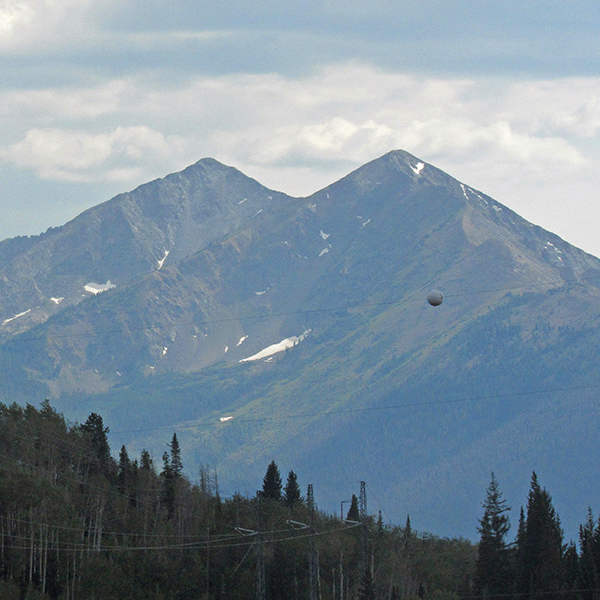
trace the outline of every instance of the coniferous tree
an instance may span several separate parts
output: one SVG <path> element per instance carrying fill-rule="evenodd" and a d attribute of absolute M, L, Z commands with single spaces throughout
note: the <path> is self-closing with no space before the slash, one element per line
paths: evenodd
<path fill-rule="evenodd" d="M 582 590 L 582 596 L 583 600 L 594 600 L 598 596 L 597 591 L 599 584 L 598 561 L 598 549 L 596 533 L 597 531 L 591 508 L 588 508 L 587 518 L 585 524 L 581 525 L 579 531 L 580 556 L 579 563 L 579 576 L 578 587 Z"/>
<path fill-rule="evenodd" d="M 558 597 L 558 593 L 562 585 L 563 561 L 562 532 L 559 519 L 552 504 L 552 500 L 548 492 L 540 487 L 535 471 L 532 476 L 530 492 L 528 497 L 527 514 L 523 531 L 520 530 L 518 554 L 520 562 L 518 569 L 517 591 L 525 599 L 534 597 L 538 600 L 551 600 Z"/>
<path fill-rule="evenodd" d="M 350 521 L 354 521 L 356 522 L 360 521 L 360 516 L 358 504 L 358 500 L 355 494 L 353 494 L 351 499 L 351 503 L 347 515 L 346 520 Z"/>
<path fill-rule="evenodd" d="M 163 497 L 169 518 L 173 516 L 175 509 L 176 500 L 179 481 L 182 479 L 182 473 L 183 467 L 181 459 L 181 453 L 176 434 L 174 434 L 171 441 L 168 445 L 170 452 L 163 452 L 163 469 L 161 473 L 163 480 Z"/>
<path fill-rule="evenodd" d="M 268 466 L 263 482 L 263 488 L 262 493 L 264 498 L 270 498 L 277 501 L 281 500 L 282 490 L 282 482 L 279 470 L 274 460 Z"/>
<path fill-rule="evenodd" d="M 172 476 L 176 478 L 182 474 L 183 468 L 181 457 L 181 452 L 178 440 L 175 432 L 169 445 L 171 457 L 170 460 L 170 464 Z"/>
<path fill-rule="evenodd" d="M 563 591 L 571 592 L 570 598 L 576 598 L 580 597 L 577 590 L 581 590 L 579 583 L 579 558 L 575 544 L 570 542 L 565 551 L 563 560 L 564 564 L 563 573 Z M 597 593 L 587 597 L 591 600 L 597 599 Z M 586 598 L 585 593 L 582 598 Z"/>
<path fill-rule="evenodd" d="M 412 534 L 412 529 L 411 524 L 410 517 L 408 514 L 407 516 L 404 533 L 407 540 L 411 538 Z"/>
<path fill-rule="evenodd" d="M 121 493 L 125 495 L 128 494 L 128 490 L 130 482 L 131 464 L 125 445 L 123 445 L 120 452 L 117 479 L 117 485 Z"/>
<path fill-rule="evenodd" d="M 291 470 L 288 475 L 288 477 L 284 491 L 284 502 L 287 507 L 292 508 L 297 504 L 301 503 L 303 499 L 302 498 L 301 493 L 296 474 Z"/>
<path fill-rule="evenodd" d="M 145 449 L 141 450 L 140 463 L 140 469 L 147 471 L 154 471 L 153 460 L 149 452 Z"/>
<path fill-rule="evenodd" d="M 495 596 L 509 593 L 512 584 L 511 559 L 505 538 L 510 528 L 509 519 L 507 513 L 510 509 L 503 497 L 494 474 L 492 473 L 491 480 L 483 506 L 484 514 L 480 521 L 478 531 L 480 535 L 475 577 L 475 591 L 478 596 Z"/>
<path fill-rule="evenodd" d="M 102 416 L 92 412 L 89 416 L 85 423 L 80 426 L 81 431 L 88 442 L 90 447 L 91 453 L 95 460 L 85 461 L 90 473 L 101 473 L 105 475 L 109 474 L 111 464 L 110 448 L 107 435 L 109 431 L 109 427 L 104 427 Z"/>

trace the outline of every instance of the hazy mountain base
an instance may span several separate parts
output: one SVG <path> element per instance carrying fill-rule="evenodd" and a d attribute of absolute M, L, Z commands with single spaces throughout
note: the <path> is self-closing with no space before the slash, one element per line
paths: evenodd
<path fill-rule="evenodd" d="M 341 499 L 340 489 L 351 495 L 359 478 L 368 482 L 372 502 L 397 523 L 408 513 L 421 527 L 447 535 L 477 536 L 473 519 L 479 504 L 472 491 L 485 485 L 491 469 L 508 482 L 506 496 L 513 503 L 524 497 L 532 463 L 553 488 L 567 537 L 576 538 L 578 523 L 595 489 L 593 479 L 581 477 L 599 441 L 597 391 L 593 386 L 598 377 L 596 358 L 587 351 L 597 335 L 594 329 L 578 332 L 568 328 L 553 330 L 544 322 L 528 331 L 528 343 L 524 343 L 523 323 L 510 324 L 508 317 L 532 301 L 529 297 L 508 295 L 504 307 L 505 321 L 492 313 L 468 326 L 448 344 L 428 354 L 428 376 L 416 375 L 399 385 L 401 361 L 391 359 L 372 374 L 370 383 L 353 394 L 342 380 L 346 403 L 335 402 L 340 395 L 334 376 L 305 368 L 303 361 L 314 359 L 308 344 L 291 349 L 276 363 L 212 369 L 196 375 L 161 375 L 101 396 L 64 396 L 57 405 L 82 419 L 89 410 L 101 409 L 114 433 L 112 439 L 134 449 L 164 447 L 175 426 L 185 445 L 185 463 L 193 474 L 203 464 L 217 465 L 225 491 L 253 492 L 266 461 L 276 456 L 283 465 L 293 465 L 315 485 L 319 505 L 334 512 Z M 220 424 L 219 417 L 236 413 L 234 420 Z M 578 452 L 569 452 L 569 440 L 577 440 Z"/>

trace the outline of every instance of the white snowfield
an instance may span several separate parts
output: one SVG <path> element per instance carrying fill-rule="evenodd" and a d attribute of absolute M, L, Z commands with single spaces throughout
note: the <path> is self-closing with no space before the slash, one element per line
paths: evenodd
<path fill-rule="evenodd" d="M 311 329 L 307 329 L 299 336 L 294 336 L 287 338 L 276 344 L 271 345 L 265 348 L 261 351 L 247 358 L 239 360 L 240 363 L 254 361 L 273 356 L 273 355 L 286 350 L 302 342 L 311 331 Z"/>
<path fill-rule="evenodd" d="M 105 284 L 99 284 L 91 282 L 84 285 L 84 290 L 95 295 L 116 287 L 116 285 L 112 284 L 109 279 Z"/>
<path fill-rule="evenodd" d="M 3 321 L 3 325 L 15 320 L 29 313 L 33 309 L 27 309 L 29 310 L 20 313 L 8 319 L 6 319 Z"/>
<path fill-rule="evenodd" d="M 163 266 L 165 261 L 168 256 L 170 251 L 169 250 L 165 250 L 165 254 L 163 258 L 159 260 L 158 261 L 158 270 L 160 270 Z"/>
<path fill-rule="evenodd" d="M 418 162 L 415 168 L 411 164 L 411 168 L 415 174 L 419 175 L 425 166 L 425 164 L 421 162 Z"/>

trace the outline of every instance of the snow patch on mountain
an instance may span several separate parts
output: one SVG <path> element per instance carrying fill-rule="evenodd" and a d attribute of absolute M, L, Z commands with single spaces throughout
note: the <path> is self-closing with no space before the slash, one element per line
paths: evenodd
<path fill-rule="evenodd" d="M 109 279 L 105 284 L 99 284 L 91 282 L 84 285 L 84 290 L 95 295 L 114 288 L 117 286 L 111 283 Z"/>
<path fill-rule="evenodd" d="M 320 230 L 320 236 L 323 240 L 327 240 L 330 235 L 331 234 L 323 232 L 323 230 Z"/>
<path fill-rule="evenodd" d="M 411 168 L 415 174 L 420 175 L 420 174 L 425 166 L 426 165 L 422 162 L 418 162 L 416 166 L 412 166 L 411 164 Z"/>
<path fill-rule="evenodd" d="M 162 267 L 165 261 L 168 256 L 170 251 L 169 250 L 165 250 L 165 254 L 163 258 L 159 260 L 158 261 L 158 269 L 159 271 Z"/>
<path fill-rule="evenodd" d="M 51 297 L 50 300 L 57 305 L 61 303 L 64 298 L 65 297 Z"/>
<path fill-rule="evenodd" d="M 3 325 L 13 321 L 29 313 L 33 309 L 29 309 L 16 315 L 10 318 L 3 321 Z"/>
<path fill-rule="evenodd" d="M 302 342 L 311 331 L 311 329 L 307 329 L 299 336 L 293 336 L 286 338 L 280 342 L 269 346 L 257 353 L 247 358 L 239 360 L 240 363 L 254 361 L 271 357 L 276 354 L 286 350 Z"/>

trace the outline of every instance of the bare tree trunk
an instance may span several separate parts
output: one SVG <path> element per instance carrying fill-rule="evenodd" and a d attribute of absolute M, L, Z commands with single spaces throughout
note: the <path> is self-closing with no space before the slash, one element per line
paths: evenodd
<path fill-rule="evenodd" d="M 340 600 L 344 600 L 344 579 L 343 558 L 343 551 L 341 551 L 340 558 Z"/>
<path fill-rule="evenodd" d="M 31 507 L 29 512 L 30 520 L 29 526 L 30 532 L 30 546 L 29 569 L 29 582 L 31 583 L 33 579 L 33 574 L 34 552 L 34 535 L 33 516 L 32 509 Z"/>

